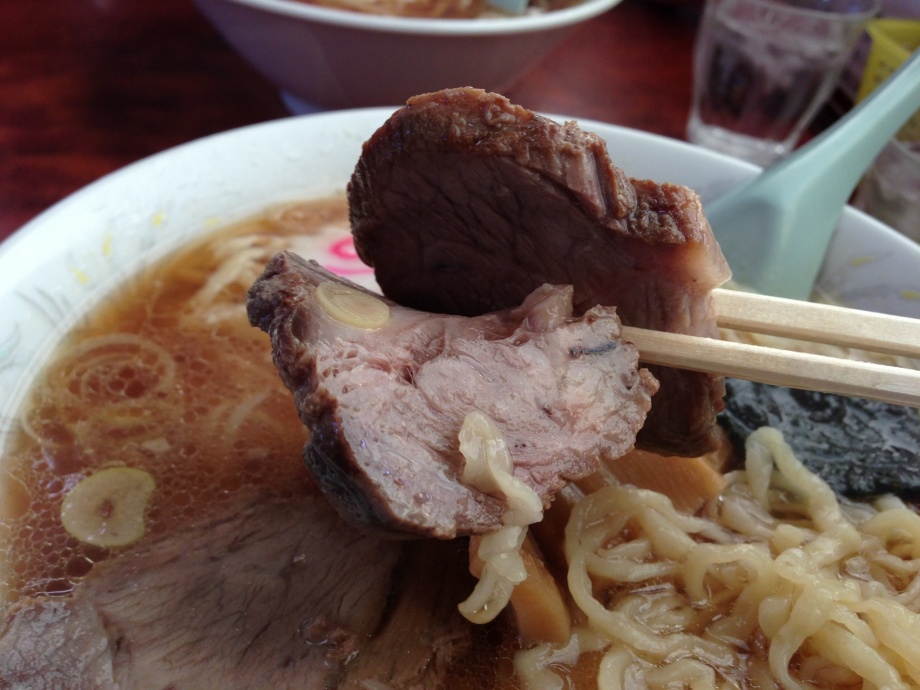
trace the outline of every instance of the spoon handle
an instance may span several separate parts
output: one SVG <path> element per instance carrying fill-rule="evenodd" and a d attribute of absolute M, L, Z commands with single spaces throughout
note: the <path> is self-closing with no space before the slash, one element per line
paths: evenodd
<path fill-rule="evenodd" d="M 763 293 L 799 299 L 808 299 L 845 204 L 868 166 L 897 131 L 920 107 L 920 52 L 919 48 L 897 71 L 833 126 L 757 177 L 707 204 L 706 214 L 738 281 Z"/>
<path fill-rule="evenodd" d="M 801 154 L 790 159 L 786 174 L 794 174 L 793 170 L 806 177 L 823 177 L 820 183 L 823 194 L 831 194 L 840 199 L 841 209 L 865 171 L 886 144 L 913 114 L 920 109 L 920 50 L 918 50 L 889 78 L 836 124 L 802 147 Z M 781 174 L 770 170 L 771 176 Z M 784 168 L 782 162 L 776 168 Z"/>

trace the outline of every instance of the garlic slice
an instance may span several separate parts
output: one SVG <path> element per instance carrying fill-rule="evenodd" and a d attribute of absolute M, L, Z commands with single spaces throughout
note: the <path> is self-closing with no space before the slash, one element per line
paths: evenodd
<path fill-rule="evenodd" d="M 140 469 L 124 467 L 114 467 L 98 471 L 79 481 L 65 497 L 61 509 L 61 519 L 66 530 L 82 542 L 109 548 L 127 546 L 139 540 L 145 532 L 145 510 L 156 483 L 149 473 Z"/>
<path fill-rule="evenodd" d="M 318 285 L 315 291 L 316 301 L 327 315 L 342 324 L 370 330 L 384 326 L 390 320 L 390 310 L 387 304 L 374 296 L 347 286 L 331 282 L 325 282 Z"/>

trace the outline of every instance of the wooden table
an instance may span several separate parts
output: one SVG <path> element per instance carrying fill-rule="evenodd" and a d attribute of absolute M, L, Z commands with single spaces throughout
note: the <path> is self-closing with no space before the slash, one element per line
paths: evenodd
<path fill-rule="evenodd" d="M 190 0 L 1 0 L 0 5 L 0 240 L 65 196 L 110 172 L 163 149 L 220 131 L 289 115 L 273 87 L 236 55 L 202 17 Z M 620 5 L 580 28 L 507 96 L 528 108 L 618 124 L 683 139 L 691 92 L 691 54 L 699 14 L 695 4 L 672 4 L 664 0 L 626 0 Z"/>

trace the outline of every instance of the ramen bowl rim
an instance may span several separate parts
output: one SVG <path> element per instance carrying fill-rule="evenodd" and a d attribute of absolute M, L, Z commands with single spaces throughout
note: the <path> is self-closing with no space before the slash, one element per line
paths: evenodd
<path fill-rule="evenodd" d="M 0 329 L 0 417 L 0 449 L 5 445 L 8 428 L 37 372 L 61 337 L 97 302 L 139 269 L 188 242 L 189 231 L 194 238 L 259 212 L 275 204 L 341 193 L 359 154 L 361 144 L 397 106 L 334 111 L 255 124 L 197 139 L 145 158 L 106 175 L 55 204 L 0 243 L 0 306 L 7 307 L 16 298 L 24 329 L 35 328 L 43 337 L 23 342 L 9 311 Z M 856 306 L 920 318 L 920 270 L 905 270 L 903 266 L 920 267 L 920 246 L 853 207 L 847 207 L 827 258 L 835 267 L 845 267 L 846 280 L 830 285 L 839 276 L 822 273 L 818 282 L 831 288 L 836 297 Z M 600 121 L 579 119 L 582 128 L 599 133 L 608 143 L 612 160 L 632 177 L 662 180 L 660 158 L 667 158 L 670 181 L 694 186 L 691 179 L 705 169 L 705 185 L 696 187 L 705 200 L 759 173 L 757 166 L 674 139 Z M 304 165 L 279 144 L 307 134 L 327 147 L 323 154 L 339 166 L 323 184 L 318 174 L 310 173 L 311 187 L 281 192 L 251 173 L 251 167 L 265 152 L 264 143 L 274 141 L 279 149 L 270 160 L 273 168 L 281 162 L 296 169 Z M 116 238 L 116 247 L 127 222 L 135 235 L 150 234 L 149 247 L 142 251 L 124 250 L 127 260 L 120 266 L 118 254 L 105 254 L 103 231 Z M 179 197 L 192 197 L 196 180 L 210 191 L 178 207 L 189 219 L 170 223 L 170 205 Z M 109 273 L 94 288 L 83 285 L 81 281 L 107 260 Z M 72 216 L 98 216 L 111 227 L 82 229 Z M 120 208 L 131 201 L 117 198 L 126 189 L 136 194 L 146 208 Z M 206 170 L 173 175 L 169 173 L 192 163 Z M 220 195 L 217 177 L 228 176 L 231 186 Z M 249 190 L 259 183 L 272 191 L 263 197 Z M 23 294 L 22 280 L 40 286 L 31 294 Z M 45 252 L 54 259 L 55 269 L 47 272 Z M 242 167 L 228 172 L 227 166 L 239 163 L 248 172 L 246 185 Z M 239 188 L 247 191 L 252 200 L 236 198 Z M 320 159 L 320 152 L 316 146 L 305 155 Z M 870 275 L 853 286 L 853 274 Z M 837 236 L 845 236 L 847 247 L 838 246 Z M 574 118 L 549 114 L 556 122 Z M 244 148 L 250 158 L 236 159 Z M 344 145 L 349 147 L 348 160 L 340 148 Z M 164 181 L 148 187 L 150 179 Z M 42 323 L 33 323 L 37 312 Z M 156 220 L 163 213 L 167 221 Z"/>
<path fill-rule="evenodd" d="M 518 34 L 548 31 L 574 25 L 595 17 L 619 4 L 623 0 L 586 0 L 562 9 L 519 16 L 463 19 L 431 18 L 396 16 L 357 12 L 321 6 L 295 0 L 211 0 L 246 6 L 250 8 L 305 21 L 373 32 L 407 34 L 430 36 L 471 37 Z"/>

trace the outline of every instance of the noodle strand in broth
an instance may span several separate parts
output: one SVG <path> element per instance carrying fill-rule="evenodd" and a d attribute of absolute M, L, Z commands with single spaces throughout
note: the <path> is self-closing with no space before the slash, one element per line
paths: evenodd
<path fill-rule="evenodd" d="M 779 432 L 764 427 L 748 438 L 745 469 L 730 473 L 728 489 L 696 517 L 680 513 L 663 494 L 615 483 L 583 497 L 574 507 L 565 532 L 569 590 L 590 629 L 606 639 L 597 677 L 599 689 L 688 685 L 695 688 L 750 687 L 775 684 L 788 690 L 821 687 L 907 688 L 920 686 L 920 607 L 917 600 L 920 563 L 920 516 L 893 497 L 879 502 L 875 508 L 842 504 L 827 485 L 797 461 Z M 529 688 L 553 687 L 546 676 L 552 655 L 546 649 L 518 654 Z"/>

